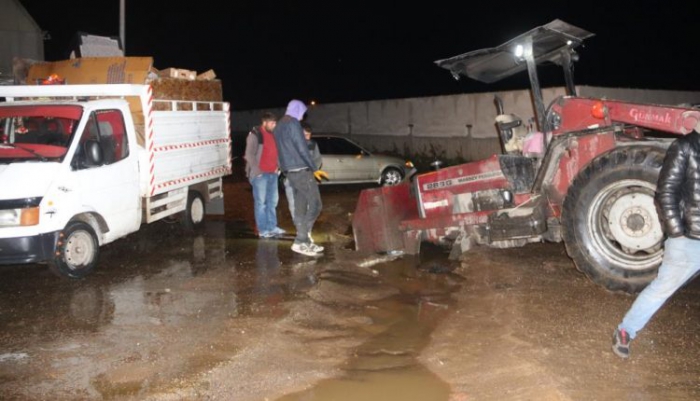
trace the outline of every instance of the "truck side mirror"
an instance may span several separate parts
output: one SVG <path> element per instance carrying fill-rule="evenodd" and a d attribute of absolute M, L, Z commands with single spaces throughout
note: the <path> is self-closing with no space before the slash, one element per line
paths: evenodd
<path fill-rule="evenodd" d="M 100 145 L 97 141 L 93 140 L 89 140 L 84 143 L 87 166 L 99 166 L 103 164 L 103 153 L 102 149 Z"/>

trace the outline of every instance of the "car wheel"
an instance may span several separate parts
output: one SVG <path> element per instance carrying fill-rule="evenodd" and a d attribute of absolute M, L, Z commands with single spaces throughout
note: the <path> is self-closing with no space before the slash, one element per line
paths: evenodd
<path fill-rule="evenodd" d="M 397 168 L 389 167 L 382 172 L 381 179 L 381 184 L 385 186 L 390 186 L 399 184 L 403 179 L 403 175 L 401 171 Z"/>

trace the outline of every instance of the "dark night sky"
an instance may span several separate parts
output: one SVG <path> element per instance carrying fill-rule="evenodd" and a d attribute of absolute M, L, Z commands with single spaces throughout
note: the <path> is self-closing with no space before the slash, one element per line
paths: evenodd
<path fill-rule="evenodd" d="M 155 68 L 173 67 L 201 71 L 213 69 L 223 82 L 224 96 L 234 110 L 284 106 L 292 98 L 328 103 L 480 92 L 528 87 L 526 74 L 520 74 L 494 85 L 488 85 L 465 79 L 454 81 L 448 72 L 436 66 L 433 61 L 470 51 L 498 45 L 521 33 L 557 18 L 597 34 L 578 50 L 582 60 L 576 65 L 575 77 L 577 84 L 623 87 L 700 90 L 697 57 L 699 1 L 606 0 L 569 2 L 565 1 L 483 1 L 478 6 L 469 2 L 420 2 L 415 6 L 400 2 L 278 2 L 239 0 L 218 4 L 192 1 L 126 0 L 126 55 L 131 56 L 153 56 Z M 79 31 L 98 35 L 119 36 L 119 0 L 74 0 L 62 2 L 47 2 L 43 0 L 20 0 L 42 29 L 52 37 L 45 44 L 46 60 L 65 59 L 73 35 Z M 550 67 L 542 72 L 540 78 L 544 86 L 563 85 L 559 67 Z"/>

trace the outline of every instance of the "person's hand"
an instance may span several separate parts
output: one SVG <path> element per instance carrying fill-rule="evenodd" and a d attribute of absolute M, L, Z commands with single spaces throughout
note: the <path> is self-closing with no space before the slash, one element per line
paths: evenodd
<path fill-rule="evenodd" d="M 320 182 L 321 181 L 324 179 L 327 180 L 329 180 L 329 176 L 328 175 L 325 171 L 321 170 L 318 170 L 313 173 L 316 180 Z"/>

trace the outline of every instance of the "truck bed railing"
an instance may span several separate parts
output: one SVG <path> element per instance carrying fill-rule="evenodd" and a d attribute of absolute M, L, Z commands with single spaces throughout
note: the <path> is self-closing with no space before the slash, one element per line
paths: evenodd
<path fill-rule="evenodd" d="M 153 102 L 154 111 L 225 111 L 225 102 L 205 101 L 172 100 L 168 100 L 154 99 Z"/>

